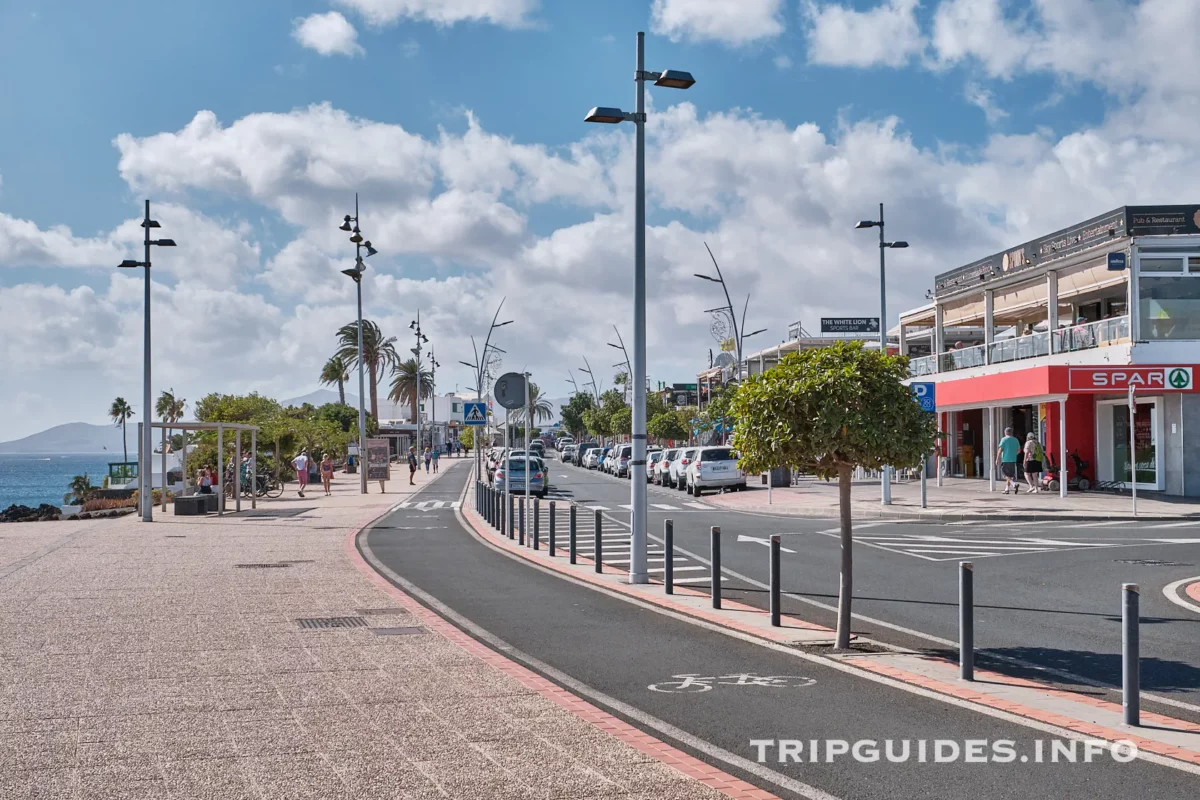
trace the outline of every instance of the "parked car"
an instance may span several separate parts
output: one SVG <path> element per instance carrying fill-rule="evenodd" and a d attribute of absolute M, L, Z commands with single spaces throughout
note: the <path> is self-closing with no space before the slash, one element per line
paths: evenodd
<path fill-rule="evenodd" d="M 540 460 L 535 457 L 517 457 L 506 459 L 495 472 L 494 485 L 498 491 L 509 491 L 516 494 L 523 493 L 526 489 L 527 481 L 530 493 L 545 498 L 548 488 L 544 466 Z"/>
<path fill-rule="evenodd" d="M 629 473 L 629 466 L 633 453 L 633 444 L 624 444 L 617 446 L 611 456 L 611 463 L 609 473 L 619 477 L 628 477 Z"/>
<path fill-rule="evenodd" d="M 665 451 L 658 449 L 647 452 L 647 458 L 646 473 L 648 482 L 654 482 L 657 464 L 661 461 Z"/>
<path fill-rule="evenodd" d="M 539 439 L 531 442 L 529 447 L 531 452 L 539 456 L 544 457 L 545 453 L 545 443 Z"/>
<path fill-rule="evenodd" d="M 658 459 L 654 462 L 652 470 L 647 470 L 650 472 L 651 480 L 656 484 L 662 486 L 666 486 L 669 473 L 670 464 L 675 458 L 679 452 L 679 448 L 672 448 L 663 451 Z"/>
<path fill-rule="evenodd" d="M 566 447 L 575 444 L 573 437 L 569 436 L 559 437 L 556 443 L 557 449 L 561 452 L 565 451 Z"/>
<path fill-rule="evenodd" d="M 564 462 L 568 462 L 572 461 L 577 446 L 571 442 L 563 447 L 560 453 L 560 459 Z"/>
<path fill-rule="evenodd" d="M 741 490 L 746 488 L 746 474 L 738 468 L 737 453 L 728 446 L 709 446 L 696 449 L 685 470 L 687 491 L 698 498 L 706 489 L 722 489 Z"/>
<path fill-rule="evenodd" d="M 669 465 L 668 481 L 668 485 L 674 488 L 682 490 L 687 488 L 687 482 L 686 470 L 692 459 L 692 455 L 697 448 L 685 448 L 678 451 L 675 458 Z"/>
<path fill-rule="evenodd" d="M 588 451 L 584 462 L 584 466 L 589 469 L 600 469 L 607 454 L 610 448 L 606 447 L 597 447 Z"/>
<path fill-rule="evenodd" d="M 577 446 L 575 458 L 574 462 L 576 466 L 584 467 L 584 458 L 590 450 L 601 448 L 602 446 L 595 442 L 587 442 Z"/>

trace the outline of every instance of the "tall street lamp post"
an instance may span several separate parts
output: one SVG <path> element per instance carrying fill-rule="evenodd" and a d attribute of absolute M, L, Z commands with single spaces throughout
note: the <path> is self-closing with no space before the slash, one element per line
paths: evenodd
<path fill-rule="evenodd" d="M 341 271 L 355 282 L 357 298 L 357 353 L 359 390 L 358 395 L 359 416 L 358 425 L 359 440 L 358 445 L 358 470 L 360 474 L 360 493 L 367 494 L 365 388 L 363 353 L 363 323 L 361 282 L 365 267 L 363 249 L 367 258 L 377 253 L 370 241 L 364 241 L 359 225 L 359 200 L 356 192 L 354 216 L 346 215 L 339 229 L 351 233 L 350 240 L 355 246 L 356 258 L 354 267 Z"/>
<path fill-rule="evenodd" d="M 431 392 L 431 442 L 432 448 L 436 453 L 439 445 L 438 440 L 438 433 L 436 425 L 436 370 L 441 364 L 437 362 L 434 350 L 431 348 L 430 358 L 431 374 L 430 384 Z"/>
<path fill-rule="evenodd" d="M 879 220 L 864 220 L 855 225 L 856 229 L 868 229 L 874 227 L 879 228 L 880 284 L 880 347 L 882 355 L 887 353 L 887 331 L 885 253 L 887 249 L 903 249 L 909 246 L 906 241 L 899 241 L 889 242 L 885 240 L 884 205 L 879 203 Z M 890 466 L 884 466 L 881 482 L 882 489 L 881 496 L 882 505 L 891 505 L 890 482 Z"/>
<path fill-rule="evenodd" d="M 736 361 L 736 371 L 735 380 L 740 380 L 743 358 L 743 350 L 744 340 L 758 334 L 766 332 L 766 328 L 756 330 L 745 334 L 745 323 L 750 296 L 747 295 L 740 324 L 733 306 L 727 286 L 716 259 L 706 242 L 706 250 L 710 256 L 717 274 L 716 278 L 700 273 L 694 273 L 694 277 L 721 285 L 726 298 L 726 306 L 708 310 L 704 313 L 711 313 L 719 311 L 727 313 L 731 321 L 733 329 L 733 339 Z"/>
<path fill-rule="evenodd" d="M 145 421 L 142 426 L 142 440 L 139 446 L 139 497 L 143 522 L 149 522 L 153 520 L 152 431 L 153 412 L 151 384 L 151 246 L 176 247 L 175 241 L 168 238 L 154 240 L 150 239 L 150 231 L 161 227 L 158 222 L 150 218 L 150 202 L 147 198 L 145 202 L 144 218 L 141 224 L 144 230 L 144 261 L 123 260 L 119 268 L 144 267 L 144 352 L 143 375 L 143 412 Z M 166 492 L 166 475 L 164 470 L 162 491 Z"/>
<path fill-rule="evenodd" d="M 626 375 L 626 379 L 625 394 L 627 394 L 632 380 L 632 367 L 628 352 L 625 347 L 622 338 L 616 325 L 614 325 L 614 331 L 617 336 L 619 344 L 607 343 L 610 347 L 621 350 L 624 356 L 624 361 L 618 364 L 612 365 L 615 367 L 624 367 Z"/>
<path fill-rule="evenodd" d="M 635 110 L 631 114 L 616 108 L 595 107 L 587 115 L 584 121 L 608 124 L 632 121 L 635 125 L 634 305 L 633 392 L 632 427 L 633 456 L 630 462 L 631 492 L 631 555 L 629 581 L 634 584 L 648 583 L 647 560 L 647 512 L 645 387 L 646 377 L 645 205 L 645 83 L 650 80 L 660 87 L 687 89 L 696 83 L 690 73 L 679 71 L 647 72 L 644 63 L 644 32 L 638 32 L 636 38 L 635 79 Z"/>
<path fill-rule="evenodd" d="M 589 376 L 590 380 L 582 385 L 592 387 L 593 395 L 595 401 L 598 407 L 600 400 L 600 390 L 594 374 L 585 355 L 584 357 L 585 367 L 580 369 Z"/>
<path fill-rule="evenodd" d="M 420 324 L 420 313 L 418 308 L 417 318 L 410 322 L 410 327 L 414 332 L 416 340 L 416 347 L 411 350 L 416 356 L 416 406 L 417 446 L 418 456 L 422 454 L 423 442 L 420 407 L 421 403 L 421 356 L 423 344 L 428 343 L 428 339 L 422 332 Z"/>
<path fill-rule="evenodd" d="M 475 349 L 476 364 L 472 365 L 462 360 L 461 363 L 475 370 L 476 376 L 476 402 L 483 402 L 486 391 L 488 367 L 490 363 L 491 349 L 500 350 L 489 342 L 492 334 L 497 328 L 511 324 L 513 320 L 497 323 L 498 318 L 506 298 L 502 298 L 494 315 L 486 337 L 482 355 Z M 481 442 L 475 441 L 477 480 L 482 480 L 482 467 Z M 475 346 L 473 336 L 472 342 L 473 350 Z M 486 432 L 487 426 L 484 426 Z"/>

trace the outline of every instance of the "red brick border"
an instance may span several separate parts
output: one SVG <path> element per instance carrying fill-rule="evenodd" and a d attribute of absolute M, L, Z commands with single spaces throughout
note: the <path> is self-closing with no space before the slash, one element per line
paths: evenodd
<path fill-rule="evenodd" d="M 368 564 L 356 546 L 357 537 L 371 522 L 367 521 L 347 534 L 345 545 L 347 556 L 363 575 L 377 587 L 392 597 L 399 605 L 419 619 L 424 626 L 441 635 L 472 655 L 512 678 L 602 731 L 660 762 L 735 800 L 781 800 L 777 796 L 748 783 L 681 751 L 674 747 L 640 730 L 560 687 L 527 668 L 492 650 L 461 631 L 443 618 L 416 602 L 411 596 L 388 581 Z"/>
<path fill-rule="evenodd" d="M 1189 597 L 1199 603 L 1200 603 L 1200 580 L 1199 580 L 1185 586 L 1184 591 Z"/>
<path fill-rule="evenodd" d="M 969 683 L 951 683 L 876 662 L 869 658 L 854 657 L 844 659 L 843 663 L 851 664 L 859 668 L 927 689 L 1043 722 L 1093 737 L 1111 741 L 1120 740 L 1132 741 L 1141 750 L 1200 765 L 1200 753 L 1187 750 L 1138 736 L 1132 730 L 1118 730 L 1084 722 L 1055 713 L 997 698 L 972 688 Z M 1103 709 L 1118 714 L 1123 710 L 1120 705 L 1078 693 L 1051 688 L 1036 682 L 984 670 L 975 669 L 977 678 L 988 682 L 1035 689 L 1046 694 Z M 1141 717 L 1144 722 L 1156 726 L 1200 734 L 1200 725 L 1143 710 Z M 943 659 L 923 658 L 924 660 L 953 670 L 953 665 Z"/>

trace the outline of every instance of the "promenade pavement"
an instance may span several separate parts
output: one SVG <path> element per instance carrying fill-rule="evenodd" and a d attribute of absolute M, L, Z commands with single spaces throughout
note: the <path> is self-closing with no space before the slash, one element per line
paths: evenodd
<path fill-rule="evenodd" d="M 880 484 L 878 480 L 858 480 L 853 483 L 852 498 L 855 518 L 918 519 L 933 522 L 943 521 L 1013 519 L 1096 520 L 1134 519 L 1130 494 L 1069 491 L 1065 499 L 1056 492 L 1028 493 L 1023 485 L 1018 494 L 1003 495 L 1003 481 L 991 492 L 988 480 L 946 478 L 941 488 L 932 479 L 927 482 L 927 508 L 920 508 L 920 481 L 895 482 L 892 487 L 892 504 L 884 507 L 880 502 Z M 732 510 L 821 518 L 837 518 L 839 511 L 837 482 L 803 477 L 796 486 L 771 489 L 770 494 L 756 476 L 750 475 L 747 491 L 707 494 L 702 499 L 711 505 Z M 1136 519 L 1200 519 L 1200 502 L 1187 498 L 1169 498 L 1156 493 L 1139 493 Z"/>
<path fill-rule="evenodd" d="M 339 475 L 331 498 L 315 487 L 301 500 L 290 484 L 283 498 L 225 518 L 158 515 L 151 525 L 132 518 L 0 526 L 0 798 L 34 798 L 257 798 L 578 798 L 607 797 L 697 800 L 720 797 L 770 797 L 635 730 L 476 643 L 367 569 L 353 546 L 354 533 L 432 479 L 422 471 L 416 488 L 398 474 L 384 493 L 359 494 L 355 477 Z M 302 627 L 298 620 L 347 618 L 348 628 Z"/>

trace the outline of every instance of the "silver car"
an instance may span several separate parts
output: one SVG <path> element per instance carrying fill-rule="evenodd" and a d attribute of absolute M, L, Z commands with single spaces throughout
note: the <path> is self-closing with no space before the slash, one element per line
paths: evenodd
<path fill-rule="evenodd" d="M 675 458 L 679 452 L 679 448 L 672 448 L 662 452 L 662 454 L 654 464 L 651 473 L 651 480 L 656 484 L 662 486 L 666 486 L 668 482 L 667 478 L 669 473 L 670 464 Z"/>
<path fill-rule="evenodd" d="M 693 455 L 698 448 L 683 448 L 678 451 L 675 458 L 669 465 L 668 480 L 668 485 L 679 490 L 683 490 L 687 488 L 687 478 L 686 471 L 693 457 Z"/>
<path fill-rule="evenodd" d="M 689 493 L 699 498 L 705 489 L 719 489 L 742 490 L 746 488 L 746 474 L 738 467 L 738 454 L 728 446 L 709 446 L 697 448 L 685 470 L 686 487 Z"/>
<path fill-rule="evenodd" d="M 536 457 L 512 457 L 496 469 L 494 476 L 494 486 L 497 491 L 508 491 L 517 494 L 525 492 L 527 481 L 530 493 L 544 498 L 548 490 L 547 476 L 542 462 Z"/>

